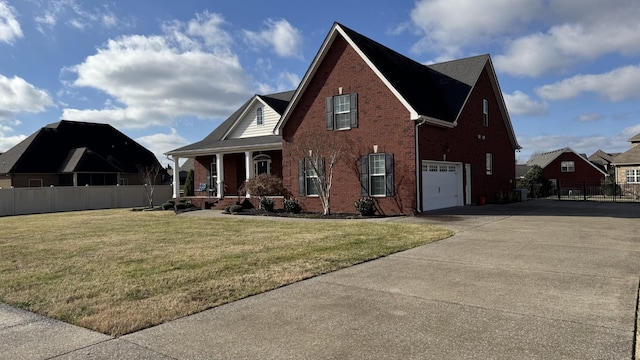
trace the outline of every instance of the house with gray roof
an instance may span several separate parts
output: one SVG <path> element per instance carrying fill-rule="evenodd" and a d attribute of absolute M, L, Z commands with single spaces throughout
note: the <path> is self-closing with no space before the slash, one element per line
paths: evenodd
<path fill-rule="evenodd" d="M 536 165 L 540 166 L 543 170 L 545 177 L 555 184 L 570 183 L 574 184 L 579 183 L 586 183 L 595 185 L 599 185 L 608 175 L 606 171 L 589 160 L 585 155 L 577 153 L 569 147 L 563 148 L 544 153 L 534 154 L 526 164 L 529 167 Z"/>
<path fill-rule="evenodd" d="M 615 167 L 615 176 L 618 184 L 629 184 L 638 187 L 636 190 L 636 194 L 640 194 L 640 133 L 629 139 L 632 148 L 614 157 L 612 163 Z"/>

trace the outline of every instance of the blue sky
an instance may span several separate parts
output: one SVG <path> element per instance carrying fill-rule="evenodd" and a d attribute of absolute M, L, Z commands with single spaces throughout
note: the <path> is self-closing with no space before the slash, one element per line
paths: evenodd
<path fill-rule="evenodd" d="M 637 0 L 518 0 L 316 1 L 199 1 L 137 0 L 133 1 L 31 0 L 0 0 L 0 151 L 5 151 L 46 124 L 62 119 L 109 123 L 151 150 L 167 165 L 164 152 L 202 139 L 251 95 L 295 89 L 335 20 L 415 60 L 425 64 L 487 53 L 491 54 L 519 143 L 525 148 L 516 156 L 522 163 L 533 153 L 568 147 L 588 155 L 599 149 L 609 152 L 622 152 L 629 148 L 628 139 L 640 132 L 640 4 Z"/>

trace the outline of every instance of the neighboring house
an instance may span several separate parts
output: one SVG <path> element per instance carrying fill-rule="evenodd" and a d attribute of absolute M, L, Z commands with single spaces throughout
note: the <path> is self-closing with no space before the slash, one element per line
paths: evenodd
<path fill-rule="evenodd" d="M 599 149 L 595 153 L 588 157 L 588 160 L 595 164 L 606 172 L 610 175 L 613 176 L 615 173 L 614 167 L 612 166 L 613 158 L 621 153 L 607 153 Z"/>
<path fill-rule="evenodd" d="M 311 180 L 316 175 L 306 167 L 307 161 L 299 151 L 300 140 L 310 134 L 327 139 L 340 136 L 353 145 L 348 154 L 358 160 L 356 165 L 339 163 L 334 171 L 331 193 L 331 211 L 336 212 L 354 212 L 354 201 L 363 196 L 372 196 L 382 214 L 408 214 L 434 209 L 472 204 L 494 200 L 497 193 L 515 189 L 515 150 L 519 148 L 490 56 L 483 55 L 431 65 L 424 65 L 408 58 L 338 23 L 334 23 L 277 126 L 276 134 L 282 135 L 282 170 L 284 186 L 296 196 L 306 211 L 321 211 L 322 207 Z"/>
<path fill-rule="evenodd" d="M 629 150 L 618 155 L 613 159 L 612 163 L 615 167 L 615 177 L 618 184 L 636 184 L 640 188 L 640 133 L 630 139 L 631 147 Z"/>
<path fill-rule="evenodd" d="M 62 120 L 45 126 L 12 148 L 0 155 L 0 187 L 86 186 L 93 185 L 143 184 L 143 180 L 139 169 L 159 166 L 161 178 L 167 172 L 162 168 L 154 154 L 110 125 Z M 162 179 L 158 178 L 156 182 L 160 183 Z"/>
<path fill-rule="evenodd" d="M 282 178 L 282 137 L 274 134 L 274 129 L 293 94 L 293 91 L 264 95 L 255 95 L 244 104 L 212 132 L 201 141 L 165 153 L 173 157 L 175 170 L 179 168 L 178 162 L 182 158 L 193 159 L 195 197 L 191 199 L 193 204 L 203 207 L 211 198 L 222 199 L 226 196 L 236 198 L 243 184 L 257 174 L 270 173 Z M 174 197 L 178 197 L 181 190 L 178 183 L 174 181 Z"/>
<path fill-rule="evenodd" d="M 540 154 L 534 154 L 527 163 L 527 166 L 539 165 L 543 169 L 545 177 L 551 181 L 555 186 L 558 182 L 567 184 L 571 183 L 575 184 L 578 183 L 599 184 L 608 176 L 607 172 L 590 161 L 584 156 L 579 154 L 567 147 L 557 150 Z"/>

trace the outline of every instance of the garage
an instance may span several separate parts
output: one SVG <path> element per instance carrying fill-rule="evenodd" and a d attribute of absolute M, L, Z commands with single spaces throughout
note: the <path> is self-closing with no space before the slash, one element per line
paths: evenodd
<path fill-rule="evenodd" d="M 458 206 L 463 206 L 464 202 L 463 195 L 463 178 L 462 163 L 430 161 L 422 161 L 422 210 L 426 211 L 443 208 Z"/>

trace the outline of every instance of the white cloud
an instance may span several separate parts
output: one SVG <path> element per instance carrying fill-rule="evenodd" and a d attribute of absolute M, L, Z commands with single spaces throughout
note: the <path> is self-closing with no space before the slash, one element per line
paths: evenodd
<path fill-rule="evenodd" d="M 16 39 L 24 37 L 22 31 L 14 10 L 8 3 L 4 1 L 0 1 L 0 42 L 12 44 Z"/>
<path fill-rule="evenodd" d="M 534 18 L 541 11 L 543 0 L 488 0 L 484 1 L 468 0 L 422 0 L 417 2 L 411 12 L 411 19 L 414 26 L 423 38 L 412 48 L 413 52 L 430 52 L 443 53 L 444 57 L 458 56 L 464 46 L 490 42 L 497 36 L 502 36 L 507 33 L 512 33 Z"/>
<path fill-rule="evenodd" d="M 548 111 L 548 104 L 545 102 L 532 100 L 527 94 L 517 90 L 512 94 L 503 94 L 509 113 L 513 115 L 526 115 L 539 116 L 546 115 Z"/>
<path fill-rule="evenodd" d="M 411 48 L 415 53 L 430 52 L 440 59 L 459 57 L 471 49 L 482 51 L 489 45 L 504 46 L 504 53 L 493 56 L 497 70 L 518 76 L 536 77 L 547 73 L 569 71 L 575 64 L 609 54 L 631 55 L 640 53 L 640 21 L 640 3 L 636 0 L 617 0 L 605 1 L 595 0 L 571 1 L 515 0 L 511 1 L 501 0 L 476 1 L 472 0 L 419 0 L 411 11 L 411 20 L 413 27 L 422 38 Z"/>
<path fill-rule="evenodd" d="M 636 135 L 640 134 L 640 123 L 630 127 L 625 128 L 622 132 L 621 137 L 622 138 L 626 141 Z"/>
<path fill-rule="evenodd" d="M 212 29 L 219 15 L 204 13 L 188 24 L 174 22 L 166 26 L 164 35 L 149 36 L 131 35 L 111 40 L 94 55 L 87 57 L 83 63 L 68 69 L 78 77 L 71 83 L 76 87 L 90 87 L 101 91 L 115 98 L 114 104 L 103 109 L 65 109 L 63 115 L 65 119 L 104 122 L 124 128 L 141 128 L 153 125 L 169 125 L 176 117 L 193 116 L 201 118 L 226 117 L 251 94 L 250 88 L 251 78 L 241 66 L 239 60 L 224 41 L 215 43 L 214 49 L 202 50 L 213 45 L 200 37 L 204 34 L 220 34 L 228 36 L 222 28 Z M 183 31 L 187 27 L 199 35 L 194 37 Z"/>
<path fill-rule="evenodd" d="M 76 0 L 48 0 L 40 3 L 42 14 L 33 18 L 37 24 L 37 29 L 42 33 L 47 33 L 45 27 L 53 29 L 61 20 L 68 26 L 78 30 L 82 30 L 96 26 L 108 28 L 113 28 L 117 26 L 130 26 L 127 22 L 120 20 L 107 5 L 89 9 L 84 5 Z"/>
<path fill-rule="evenodd" d="M 153 152 L 163 166 L 165 166 L 170 163 L 173 167 L 173 162 L 167 159 L 167 158 L 164 154 L 166 152 L 189 144 L 189 141 L 177 133 L 176 129 L 172 128 L 170 134 L 158 133 L 137 138 L 134 140 L 146 148 Z"/>
<path fill-rule="evenodd" d="M 14 132 L 14 127 L 21 125 L 21 121 L 14 119 L 3 119 L 2 113 L 0 113 L 0 153 L 5 152 L 25 139 L 26 139 L 26 135 L 9 135 Z"/>
<path fill-rule="evenodd" d="M 579 114 L 576 119 L 579 122 L 585 123 L 588 122 L 595 122 L 603 119 L 603 115 L 598 113 L 582 113 L 584 114 Z"/>
<path fill-rule="evenodd" d="M 267 45 L 273 46 L 274 50 L 278 56 L 285 57 L 301 57 L 301 49 L 302 39 L 301 32 L 284 19 L 278 20 L 269 19 L 264 22 L 267 28 L 259 32 L 244 31 L 246 41 L 254 46 L 259 47 Z"/>
<path fill-rule="evenodd" d="M 44 111 L 48 107 L 53 105 L 52 99 L 46 91 L 38 88 L 19 77 L 10 78 L 0 75 L 0 110 L 6 114 L 10 114 L 24 112 L 36 113 Z"/>
<path fill-rule="evenodd" d="M 537 94 L 542 98 L 548 100 L 563 100 L 576 97 L 585 92 L 591 92 L 607 98 L 612 101 L 620 101 L 640 98 L 640 65 L 636 66 L 627 66 L 615 69 L 607 73 L 599 74 L 577 75 L 552 84 L 542 86 L 536 90 Z"/>

